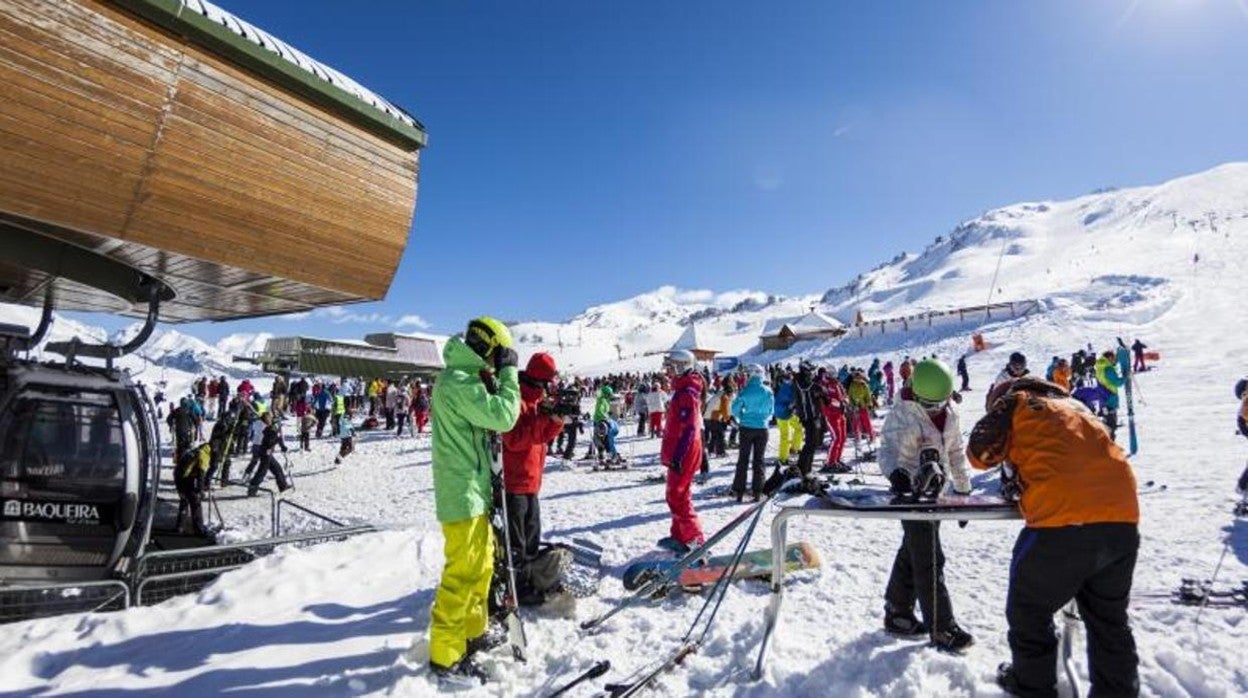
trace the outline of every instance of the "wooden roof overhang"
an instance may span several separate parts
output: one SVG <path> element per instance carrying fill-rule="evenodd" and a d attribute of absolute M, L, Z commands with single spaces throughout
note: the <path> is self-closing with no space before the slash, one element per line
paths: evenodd
<path fill-rule="evenodd" d="M 0 300 L 31 304 L 43 302 L 39 289 L 55 274 L 16 262 L 16 256 L 3 253 L 37 235 L 105 257 L 163 281 L 177 296 L 162 305 L 161 320 L 173 322 L 230 319 L 302 311 L 321 306 L 383 299 L 407 242 L 416 200 L 419 149 L 426 140 L 421 124 L 388 103 L 370 102 L 243 37 L 209 16 L 187 10 L 179 0 L 0 0 L 0 84 L 6 85 L 0 111 Z M 57 307 L 144 315 L 146 307 L 71 279 L 57 283 Z"/>

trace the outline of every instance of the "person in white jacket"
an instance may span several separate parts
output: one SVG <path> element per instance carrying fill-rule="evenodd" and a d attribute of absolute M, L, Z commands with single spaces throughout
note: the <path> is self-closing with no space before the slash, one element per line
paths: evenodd
<path fill-rule="evenodd" d="M 883 426 L 878 459 L 882 474 L 889 478 L 893 493 L 901 497 L 934 496 L 951 484 L 955 492 L 966 495 L 971 489 L 958 418 L 949 401 L 953 393 L 953 374 L 947 366 L 935 359 L 926 359 L 915 365 L 910 387 L 904 388 Z M 943 574 L 945 560 L 939 537 L 939 522 L 902 521 L 903 537 L 885 593 L 885 631 L 902 636 L 929 635 L 934 646 L 945 651 L 960 652 L 973 644 L 973 637 L 958 626 L 954 617 Z M 913 614 L 916 601 L 922 610 L 925 622 L 919 622 Z"/>

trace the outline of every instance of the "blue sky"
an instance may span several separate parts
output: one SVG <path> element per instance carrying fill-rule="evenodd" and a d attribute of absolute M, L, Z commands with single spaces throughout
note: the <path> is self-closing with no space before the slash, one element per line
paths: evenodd
<path fill-rule="evenodd" d="M 488 313 L 508 320 L 565 319 L 590 305 L 617 300 L 664 285 L 802 294 L 833 287 L 903 250 L 915 250 L 985 209 L 1022 200 L 1071 197 L 1101 187 L 1152 183 L 1248 156 L 1248 0 L 1051 0 L 1044 2 L 801 2 L 544 0 L 540 2 L 435 0 L 351 3 L 334 0 L 215 0 L 221 5 L 412 111 L 428 128 L 414 228 L 387 301 L 297 320 L 274 319 L 193 326 L 189 330 L 209 340 L 239 330 L 357 337 L 410 314 L 424 319 L 432 331 L 457 332 L 468 317 Z"/>

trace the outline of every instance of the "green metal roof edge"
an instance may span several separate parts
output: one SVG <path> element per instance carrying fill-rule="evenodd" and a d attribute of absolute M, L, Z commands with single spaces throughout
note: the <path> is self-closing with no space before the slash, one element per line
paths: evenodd
<path fill-rule="evenodd" d="M 427 133 L 415 118 L 418 126 L 409 125 L 384 113 L 351 93 L 321 79 L 260 46 L 195 12 L 180 12 L 182 5 L 178 0 L 109 0 L 114 4 L 188 40 L 266 79 L 340 115 L 372 133 L 411 150 L 416 150 L 427 145 Z"/>

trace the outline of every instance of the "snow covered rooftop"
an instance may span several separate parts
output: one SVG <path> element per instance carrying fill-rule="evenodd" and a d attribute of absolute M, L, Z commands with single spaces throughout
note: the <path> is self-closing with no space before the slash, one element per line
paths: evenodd
<path fill-rule="evenodd" d="M 420 127 L 419 123 L 405 111 L 337 70 L 314 59 L 278 38 L 206 0 L 182 0 L 182 6 L 185 10 L 198 13 L 322 80 L 340 88 L 393 118 L 415 127 Z"/>
<path fill-rule="evenodd" d="M 842 329 L 845 325 L 836 319 L 814 310 L 806 314 L 799 316 L 772 319 L 765 322 L 761 336 L 775 336 L 786 326 L 796 335 Z"/>
<path fill-rule="evenodd" d="M 690 323 L 670 348 L 672 350 L 682 349 L 691 350 L 700 349 L 704 350 L 709 348 L 701 345 L 695 323 Z"/>

